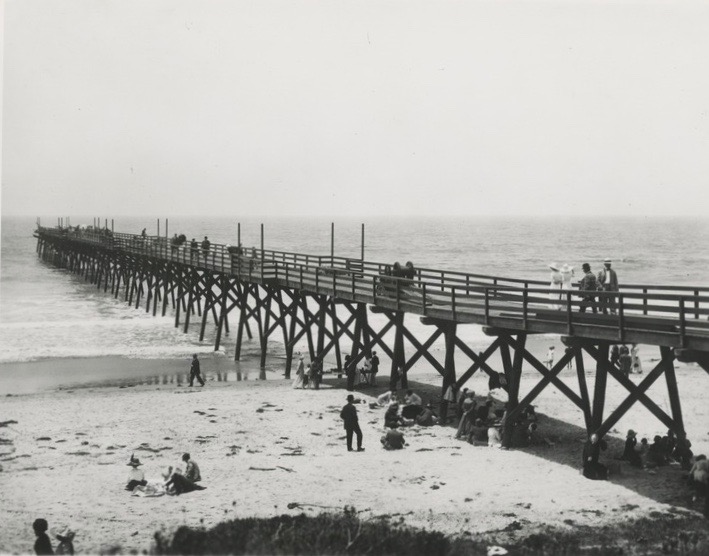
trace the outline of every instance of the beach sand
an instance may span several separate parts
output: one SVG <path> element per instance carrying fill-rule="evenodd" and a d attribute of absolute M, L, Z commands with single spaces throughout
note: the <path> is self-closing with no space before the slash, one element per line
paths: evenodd
<path fill-rule="evenodd" d="M 456 441 L 452 427 L 411 428 L 404 431 L 408 445 L 403 451 L 384 451 L 380 445 L 384 410 L 357 405 L 366 451 L 347 453 L 339 412 L 345 401 L 344 380 L 327 374 L 321 390 L 294 390 L 283 377 L 279 361 L 272 362 L 266 380 L 258 380 L 259 370 L 251 364 L 248 381 L 219 380 L 215 370 L 230 363 L 223 358 L 203 358 L 203 369 L 209 380 L 204 388 L 169 382 L 178 361 L 131 361 L 136 376 L 159 377 L 17 395 L 4 396 L 0 410 L 0 436 L 0 552 L 31 553 L 34 540 L 31 525 L 36 517 L 45 517 L 51 526 L 68 525 L 76 531 L 75 550 L 96 553 L 120 546 L 123 552 L 149 550 L 155 532 L 184 524 L 209 527 L 229 518 L 319 512 L 353 505 L 365 518 L 400 517 L 408 525 L 438 530 L 450 535 L 488 533 L 500 541 L 527 536 L 545 525 L 571 528 L 578 525 L 601 526 L 642 516 L 701 511 L 700 502 L 693 502 L 679 466 L 663 467 L 653 474 L 623 465 L 621 474 L 606 482 L 585 480 L 579 472 L 584 434 L 581 411 L 551 386 L 535 402 L 540 419 L 539 428 L 556 445 L 505 451 Z M 140 459 L 147 479 L 158 479 L 166 466 L 177 464 L 183 452 L 189 452 L 200 466 L 206 490 L 178 496 L 139 498 L 124 490 L 131 453 Z M 709 423 L 706 399 L 709 376 L 697 366 L 676 364 L 686 429 L 697 453 L 709 453 Z M 636 406 L 609 434 L 611 445 L 604 457 L 607 461 L 620 454 L 626 429 L 632 428 L 650 439 L 666 429 L 645 410 Z M 441 379 L 410 377 L 410 387 L 432 400 L 438 397 Z M 625 397 L 625 390 L 610 378 L 607 414 Z M 663 378 L 653 386 L 651 397 L 669 413 Z M 385 387 L 387 373 L 381 373 L 379 386 L 355 394 L 368 402 Z M 465 385 L 483 395 L 487 393 L 487 378 L 478 374 Z M 522 394 L 538 381 L 539 374 L 524 370 Z M 4 365 L 5 374 L 22 373 L 38 363 Z M 654 364 L 655 350 L 646 346 L 644 366 L 646 373 Z M 534 348 L 539 359 L 545 354 L 547 340 L 539 340 Z M 90 364 L 109 367 L 120 364 L 114 359 L 96 360 Z M 576 391 L 575 376 L 570 373 L 562 379 Z"/>

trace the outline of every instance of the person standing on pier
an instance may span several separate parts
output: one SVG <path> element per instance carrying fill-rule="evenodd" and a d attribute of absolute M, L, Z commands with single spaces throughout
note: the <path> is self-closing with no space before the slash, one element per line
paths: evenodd
<path fill-rule="evenodd" d="M 611 268 L 612 263 L 611 259 L 604 259 L 604 267 L 598 274 L 599 289 L 605 292 L 618 292 L 618 280 L 616 271 Z M 616 300 L 615 295 L 602 295 L 599 299 L 603 314 L 608 314 L 609 308 L 611 314 L 616 314 Z"/>
<path fill-rule="evenodd" d="M 583 263 L 582 268 L 584 272 L 584 276 L 579 283 L 579 294 L 582 298 L 579 310 L 581 313 L 585 313 L 587 307 L 591 307 L 594 314 L 598 313 L 595 301 L 595 293 L 597 290 L 597 283 L 596 276 L 591 271 L 591 266 L 587 263 Z"/>
<path fill-rule="evenodd" d="M 203 254 L 205 260 L 205 264 L 206 264 L 208 257 L 211 245 L 211 243 L 208 238 L 209 237 L 205 236 L 203 242 L 202 240 L 201 246 Z"/>
<path fill-rule="evenodd" d="M 340 415 L 344 423 L 344 427 L 346 432 L 347 451 L 353 451 L 352 445 L 353 435 L 356 434 L 357 438 L 357 451 L 360 452 L 365 450 L 362 446 L 363 435 L 358 423 L 357 409 L 354 405 L 354 396 L 350 393 L 347 397 L 347 404 L 342 409 Z"/>
<path fill-rule="evenodd" d="M 194 259 L 198 258 L 199 252 L 198 243 L 195 238 L 192 238 L 191 242 L 190 243 L 190 262 L 192 263 Z"/>
<path fill-rule="evenodd" d="M 551 308 L 557 310 L 561 309 L 560 300 L 562 295 L 563 279 L 562 275 L 558 266 L 556 263 L 550 263 L 549 267 L 551 271 L 550 284 L 550 291 L 549 296 Z"/>
<path fill-rule="evenodd" d="M 200 364 L 197 354 L 193 354 L 193 359 L 191 363 L 190 375 L 189 386 L 192 387 L 195 379 L 195 377 L 203 388 L 205 383 L 201 375 Z"/>

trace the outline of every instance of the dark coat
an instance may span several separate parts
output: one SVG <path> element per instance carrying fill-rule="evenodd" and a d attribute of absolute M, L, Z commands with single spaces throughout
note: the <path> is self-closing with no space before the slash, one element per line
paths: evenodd
<path fill-rule="evenodd" d="M 357 409 L 354 405 L 348 402 L 341 410 L 340 416 L 343 420 L 345 429 L 351 428 L 355 427 L 358 423 Z"/>

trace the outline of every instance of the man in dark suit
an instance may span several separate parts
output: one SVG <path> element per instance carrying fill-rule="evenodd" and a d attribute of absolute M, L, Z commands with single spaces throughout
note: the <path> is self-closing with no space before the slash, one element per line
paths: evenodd
<path fill-rule="evenodd" d="M 611 268 L 612 261 L 609 259 L 604 259 L 604 267 L 597 275 L 598 282 L 603 292 L 618 292 L 618 280 L 616 271 Z M 599 300 L 603 314 L 608 314 L 609 308 L 611 314 L 616 314 L 616 299 L 614 295 L 602 295 Z"/>
<path fill-rule="evenodd" d="M 354 405 L 354 396 L 351 394 L 347 396 L 347 403 L 341 410 L 340 416 L 343 420 L 346 433 L 347 445 L 348 451 L 353 451 L 352 444 L 353 434 L 357 434 L 357 451 L 364 451 L 362 444 L 363 436 L 358 423 L 357 409 Z"/>
<path fill-rule="evenodd" d="M 195 379 L 195 377 L 203 388 L 204 384 L 204 381 L 201 375 L 200 366 L 200 362 L 199 362 L 197 354 L 193 354 L 193 359 L 191 365 L 190 373 L 189 386 L 192 387 Z"/>

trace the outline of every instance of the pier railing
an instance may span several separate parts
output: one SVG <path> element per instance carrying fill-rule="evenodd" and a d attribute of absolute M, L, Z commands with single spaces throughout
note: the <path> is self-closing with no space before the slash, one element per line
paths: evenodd
<path fill-rule="evenodd" d="M 709 345 L 709 287 L 622 284 L 618 292 L 595 291 L 593 303 L 585 302 L 576 286 L 571 290 L 550 288 L 546 281 L 501 277 L 418 267 L 412 279 L 384 274 L 388 264 L 343 257 L 313 255 L 252 248 L 241 248 L 212 243 L 207 250 L 189 243 L 173 244 L 168 238 L 96 231 L 69 231 L 52 228 L 40 228 L 40 233 L 99 246 L 128 254 L 175 262 L 239 277 L 250 282 L 271 283 L 346 300 L 372 304 L 387 309 L 412 312 L 423 316 L 495 326 L 505 326 L 531 332 L 558 332 L 571 335 L 581 333 L 589 336 L 625 342 L 641 334 L 655 334 L 658 342 L 686 347 L 691 339 L 698 338 Z M 593 307 L 609 309 L 609 314 L 592 314 Z M 579 312 L 582 305 L 588 305 L 585 313 Z"/>

